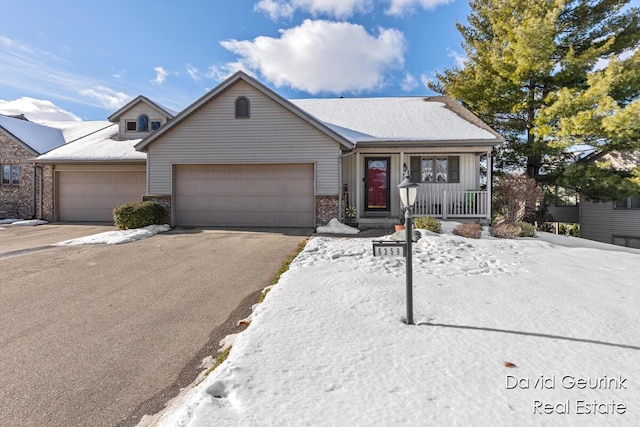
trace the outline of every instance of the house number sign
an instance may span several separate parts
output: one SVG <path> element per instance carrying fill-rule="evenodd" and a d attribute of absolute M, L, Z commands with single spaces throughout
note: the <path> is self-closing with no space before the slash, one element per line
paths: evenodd
<path fill-rule="evenodd" d="M 384 241 L 373 241 L 373 255 L 383 257 L 406 257 L 406 242 Z"/>

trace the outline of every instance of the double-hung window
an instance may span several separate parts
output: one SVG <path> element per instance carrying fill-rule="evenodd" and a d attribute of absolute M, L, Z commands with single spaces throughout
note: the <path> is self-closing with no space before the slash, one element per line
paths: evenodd
<path fill-rule="evenodd" d="M 0 181 L 2 185 L 20 185 L 20 165 L 0 164 L 1 181 Z"/>
<path fill-rule="evenodd" d="M 619 209 L 640 209 L 640 196 L 636 196 L 638 197 L 632 197 L 627 199 L 616 201 L 614 203 L 614 208 Z"/>
<path fill-rule="evenodd" d="M 427 183 L 458 183 L 460 180 L 460 175 L 459 156 L 412 156 L 410 161 L 411 165 L 411 177 L 418 182 Z"/>

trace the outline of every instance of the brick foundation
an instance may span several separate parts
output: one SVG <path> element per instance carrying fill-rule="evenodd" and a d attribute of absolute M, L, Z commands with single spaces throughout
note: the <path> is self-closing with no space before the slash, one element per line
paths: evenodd
<path fill-rule="evenodd" d="M 339 195 L 331 196 L 323 195 L 321 196 L 316 196 L 316 210 L 315 215 L 316 225 L 319 226 L 325 225 L 333 218 L 339 218 Z"/>

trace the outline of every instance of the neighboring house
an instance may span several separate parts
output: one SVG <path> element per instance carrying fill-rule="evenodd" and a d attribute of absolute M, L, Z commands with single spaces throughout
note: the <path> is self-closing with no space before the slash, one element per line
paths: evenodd
<path fill-rule="evenodd" d="M 135 150 L 134 145 L 172 119 L 175 113 L 141 96 L 139 96 L 110 116 L 108 122 L 99 122 L 98 130 L 84 135 L 66 144 L 37 157 L 34 163 L 46 170 L 44 184 L 42 190 L 45 202 L 39 207 L 40 217 L 50 220 L 61 221 L 113 221 L 113 208 L 124 203 L 141 200 L 146 191 L 146 155 Z M 62 126 L 51 122 L 49 126 Z"/>
<path fill-rule="evenodd" d="M 581 237 L 602 242 L 640 249 L 640 193 L 636 196 L 624 200 L 612 202 L 595 202 L 582 199 L 580 205 L 580 227 Z M 632 153 L 626 152 L 598 153 L 589 157 L 586 161 L 601 162 L 609 162 L 613 168 L 620 170 L 630 170 L 635 167 L 640 167 L 640 150 Z"/>
<path fill-rule="evenodd" d="M 0 218 L 8 217 L 15 218 L 31 218 L 35 216 L 35 208 L 37 201 L 36 186 L 41 174 L 31 161 L 34 157 L 64 144 L 65 142 L 63 131 L 27 121 L 24 116 L 14 117 L 0 115 Z"/>
<path fill-rule="evenodd" d="M 503 142 L 503 138 L 453 100 L 445 97 L 286 100 L 244 72 L 238 72 L 188 107 L 166 125 L 136 145 L 136 149 L 147 153 L 147 199 L 160 200 L 170 207 L 172 225 L 199 226 L 274 226 L 311 227 L 324 224 L 334 217 L 343 217 L 347 208 L 355 208 L 356 221 L 362 226 L 380 226 L 401 215 L 397 186 L 406 171 L 421 183 L 416 214 L 490 221 L 491 214 L 490 189 L 481 191 L 480 168 L 483 158 L 490 162 L 493 148 Z"/>

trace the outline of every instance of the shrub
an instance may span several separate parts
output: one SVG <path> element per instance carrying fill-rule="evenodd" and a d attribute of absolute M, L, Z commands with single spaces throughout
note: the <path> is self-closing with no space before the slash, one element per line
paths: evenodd
<path fill-rule="evenodd" d="M 440 221 L 436 218 L 432 217 L 418 217 L 414 219 L 414 227 L 417 229 L 425 229 L 437 233 L 441 233 L 441 225 Z"/>
<path fill-rule="evenodd" d="M 557 227 L 558 234 L 563 235 L 567 235 L 575 237 L 580 237 L 580 225 L 577 223 L 573 223 L 545 222 L 540 226 L 540 230 L 551 233 L 556 233 L 556 223 Z"/>
<path fill-rule="evenodd" d="M 164 207 L 158 203 L 150 201 L 136 202 L 129 203 L 116 207 L 113 211 L 114 223 L 117 228 L 122 230 L 127 229 L 143 228 L 150 225 L 166 223 L 166 212 Z"/>
<path fill-rule="evenodd" d="M 523 176 L 511 175 L 507 175 L 499 178 L 494 188 L 494 197 L 493 206 L 494 210 L 499 217 L 503 218 L 505 222 L 513 225 L 523 219 L 528 210 L 533 211 L 536 207 L 537 203 L 542 199 L 542 192 L 533 178 Z"/>
<path fill-rule="evenodd" d="M 513 239 L 517 237 L 521 234 L 522 230 L 519 225 L 503 222 L 502 223 L 495 225 L 491 228 L 491 235 L 498 238 L 502 238 Z"/>
<path fill-rule="evenodd" d="M 520 237 L 534 237 L 536 232 L 535 226 L 532 224 L 525 222 L 518 222 L 517 224 L 521 229 Z"/>
<path fill-rule="evenodd" d="M 580 224 L 576 223 L 571 223 L 573 224 L 568 224 L 567 230 L 566 231 L 568 235 L 575 237 L 580 237 Z"/>
<path fill-rule="evenodd" d="M 481 237 L 482 227 L 479 223 L 467 223 L 465 224 L 461 224 L 457 226 L 454 230 L 454 234 L 469 238 L 479 239 Z"/>

